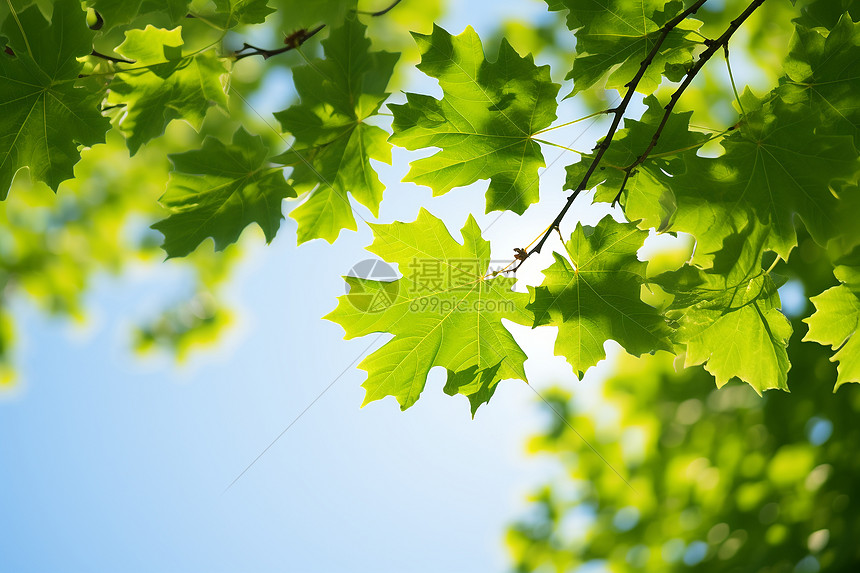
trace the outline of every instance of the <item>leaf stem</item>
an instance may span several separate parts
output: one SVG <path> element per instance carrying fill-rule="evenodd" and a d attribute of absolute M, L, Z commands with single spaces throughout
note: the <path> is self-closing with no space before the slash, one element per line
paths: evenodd
<path fill-rule="evenodd" d="M 703 142 L 692 145 L 686 147 L 664 152 L 657 154 L 651 154 L 649 158 L 656 158 L 665 157 L 700 147 L 705 144 L 725 136 L 725 134 L 735 129 L 735 127 L 733 126 L 713 135 Z M 624 172 L 625 168 L 618 167 Z"/>
<path fill-rule="evenodd" d="M 733 75 L 731 67 L 728 46 L 727 42 L 724 46 L 725 59 L 730 80 L 733 91 L 734 94 L 739 107 L 740 108 L 742 117 L 745 117 L 746 115 L 741 99 L 739 95 Z"/>
<path fill-rule="evenodd" d="M 611 112 L 613 110 L 604 110 L 602 111 L 596 112 L 580 118 L 558 125 L 549 127 L 536 132 L 532 136 L 541 134 L 546 132 L 565 127 L 569 126 L 594 117 L 606 114 Z"/>
<path fill-rule="evenodd" d="M 769 275 L 774 270 L 776 266 L 781 260 L 780 256 L 776 256 L 770 267 L 764 272 Z"/>
<path fill-rule="evenodd" d="M 17 14 L 11 2 L 11 0 L 7 0 L 7 4 L 12 15 L 20 31 L 26 47 L 27 51 L 31 58 L 34 58 L 29 41 Z"/>
<path fill-rule="evenodd" d="M 185 16 L 185 18 L 198 20 L 209 26 L 214 29 L 220 32 L 225 32 L 225 29 L 206 18 L 194 13 L 190 13 Z"/>
<path fill-rule="evenodd" d="M 574 149 L 560 144 L 533 137 L 531 137 L 531 140 L 540 143 L 556 147 L 581 155 L 585 155 L 585 152 Z"/>

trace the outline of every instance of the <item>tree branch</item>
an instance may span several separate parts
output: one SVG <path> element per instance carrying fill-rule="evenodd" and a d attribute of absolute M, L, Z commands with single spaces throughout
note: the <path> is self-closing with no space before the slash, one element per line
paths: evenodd
<path fill-rule="evenodd" d="M 687 73 L 681 84 L 672 95 L 669 102 L 665 107 L 665 112 L 662 119 L 649 144 L 642 154 L 635 159 L 631 164 L 624 168 L 625 175 L 620 188 L 612 203 L 613 206 L 618 203 L 628 181 L 632 175 L 636 173 L 636 168 L 644 162 L 657 144 L 678 100 L 710 58 L 721 49 L 725 50 L 728 55 L 728 43 L 731 37 L 743 23 L 765 0 L 753 0 L 740 16 L 733 20 L 723 34 L 716 40 L 707 42 L 708 47 L 699 57 L 695 64 Z"/>
<path fill-rule="evenodd" d="M 386 8 L 378 11 L 356 11 L 356 13 L 364 15 L 368 15 L 374 17 L 382 16 L 391 10 L 399 4 L 403 0 L 396 0 Z"/>
<path fill-rule="evenodd" d="M 286 46 L 276 49 L 269 49 L 261 48 L 245 43 L 241 49 L 234 52 L 233 56 L 236 61 L 240 60 L 246 57 L 260 55 L 266 60 L 273 56 L 290 51 L 299 47 L 308 40 L 325 28 L 325 24 L 322 24 L 310 30 L 300 30 L 298 35 L 292 35 L 288 38 L 289 42 Z"/>
<path fill-rule="evenodd" d="M 252 56 L 261 56 L 266 60 L 270 57 L 290 51 L 299 47 L 308 40 L 326 27 L 326 24 L 321 24 L 316 27 L 308 31 L 303 29 L 291 35 L 285 40 L 286 46 L 275 49 L 270 49 L 260 48 L 247 43 L 244 43 L 242 48 L 234 52 L 233 56 L 236 61 Z M 357 14 L 368 15 L 372 17 L 377 17 L 385 15 L 399 4 L 403 0 L 396 0 L 386 8 L 375 12 L 365 11 L 353 11 Z"/>
<path fill-rule="evenodd" d="M 630 82 L 626 84 L 627 90 L 623 99 L 619 105 L 604 112 L 608 114 L 612 112 L 615 116 L 603 141 L 595 147 L 597 151 L 587 171 L 561 210 L 538 242 L 530 249 L 522 253 L 518 252 L 518 264 L 507 272 L 515 272 L 532 254 L 540 252 L 544 244 L 552 234 L 554 230 L 559 229 L 560 224 L 569 210 L 577 196 L 586 188 L 591 177 L 599 165 L 615 134 L 635 92 L 647 69 L 651 64 L 671 31 L 687 18 L 696 13 L 707 0 L 697 0 L 694 4 L 664 25 L 658 38 L 651 50 L 640 64 L 639 70 Z"/>

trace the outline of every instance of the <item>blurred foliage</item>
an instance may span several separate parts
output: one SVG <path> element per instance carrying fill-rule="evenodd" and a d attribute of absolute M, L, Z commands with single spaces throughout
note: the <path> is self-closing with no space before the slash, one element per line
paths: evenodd
<path fill-rule="evenodd" d="M 182 145 L 198 136 L 178 123 L 166 138 L 145 147 L 135 159 L 130 162 L 124 139 L 113 131 L 106 143 L 84 151 L 82 160 L 75 168 L 76 178 L 62 184 L 56 196 L 42 183 L 35 184 L 19 176 L 8 199 L 0 204 L 0 302 L 6 308 L 14 297 L 25 296 L 46 313 L 82 321 L 87 317 L 84 298 L 88 288 L 101 273 L 117 274 L 139 266 L 155 273 L 161 265 L 183 268 L 192 278 L 191 296 L 188 301 L 167 309 L 164 316 L 154 317 L 151 324 L 142 324 L 137 335 L 139 349 L 161 347 L 182 352 L 200 341 L 211 338 L 214 328 L 226 323 L 227 311 L 220 308 L 213 297 L 239 255 L 238 249 L 226 254 L 215 254 L 212 248 L 199 250 L 186 260 L 165 263 L 159 235 L 147 227 L 162 214 L 157 200 L 163 191 L 168 172 L 167 147 Z M 0 326 L 0 380 L 11 381 L 10 352 L 14 338 L 14 322 L 10 314 L 2 314 Z M 210 301 L 201 307 L 199 300 Z"/>
<path fill-rule="evenodd" d="M 548 427 L 529 441 L 529 452 L 554 458 L 559 467 L 558 477 L 532 493 L 530 513 L 508 529 L 507 540 L 517 571 L 573 571 L 586 562 L 608 571 L 713 571 L 772 572 L 855 571 L 860 560 L 860 500 L 855 491 L 860 472 L 859 443 L 860 388 L 849 385 L 831 394 L 837 374 L 826 347 L 800 341 L 807 329 L 800 319 L 813 309 L 803 294 L 790 310 L 794 331 L 790 352 L 789 393 L 768 393 L 760 399 L 750 387 L 734 382 L 717 391 L 710 376 L 699 367 L 676 372 L 672 357 L 663 353 L 638 359 L 623 357 L 602 387 L 598 404 L 587 404 L 559 387 L 544 395 L 554 411 L 547 409 Z M 776 269 L 788 278 L 788 288 L 814 294 L 836 283 L 826 253 L 807 238 L 801 238 L 800 256 Z M 661 256 L 652 274 L 680 262 L 682 255 Z M 608 461 L 602 461 L 576 433 L 583 435 Z M 618 470 L 631 484 L 629 488 L 608 464 Z"/>
<path fill-rule="evenodd" d="M 227 141 L 240 125 L 262 136 L 271 150 L 287 149 L 287 142 L 276 132 L 274 119 L 258 113 L 259 101 L 273 107 L 286 107 L 296 100 L 288 70 L 320 52 L 320 42 L 329 32 L 325 30 L 299 50 L 268 59 L 248 58 L 232 63 L 228 96 L 228 113 L 210 108 L 198 134 L 185 121 L 173 120 L 164 135 L 149 142 L 131 159 L 118 127 L 123 115 L 121 108 L 106 108 L 113 125 L 106 142 L 82 151 L 82 161 L 75 166 L 75 178 L 62 183 L 56 196 L 44 183 L 32 183 L 25 169 L 17 174 L 7 201 L 0 203 L 0 391 L 14 383 L 15 371 L 13 360 L 16 325 L 10 307 L 15 299 L 26 299 L 50 315 L 84 321 L 88 311 L 84 301 L 89 288 L 101 274 L 119 275 L 141 267 L 156 277 L 176 269 L 191 278 L 174 300 L 136 327 L 132 342 L 139 351 L 163 350 L 182 360 L 197 345 L 213 342 L 234 318 L 219 300 L 219 289 L 242 254 L 242 245 L 234 245 L 225 252 L 215 254 L 211 240 L 184 259 L 164 262 L 160 234 L 148 228 L 167 214 L 157 201 L 163 195 L 170 168 L 168 154 L 199 148 L 207 135 Z M 240 24 L 225 32 L 205 15 L 215 10 L 216 1 L 194 0 L 189 8 L 202 18 L 186 18 L 180 22 L 186 50 L 197 50 L 223 37 L 222 55 L 228 55 L 245 41 L 270 48 L 282 47 L 284 38 L 322 14 L 327 18 L 342 16 L 352 3 L 348 0 L 329 0 L 327 5 L 289 0 L 271 0 L 267 3 L 274 10 L 262 24 Z M 427 32 L 444 11 L 445 0 L 404 0 L 384 18 L 367 18 L 375 48 L 405 52 L 395 72 L 395 81 L 404 82 L 406 70 L 418 61 L 418 51 L 409 31 Z M 170 15 L 156 11 L 145 11 L 130 22 L 108 23 L 96 39 L 96 50 L 113 56 L 128 30 L 141 29 L 148 24 L 171 28 L 175 25 Z M 100 75 L 111 72 L 110 64 L 99 58 L 83 58 L 85 78 L 81 82 L 100 83 Z M 14 0 L 11 5 L 18 11 L 36 3 L 47 19 L 53 14 L 52 1 Z M 387 0 L 360 0 L 358 10 L 375 11 L 391 5 Z M 0 21 L 8 15 L 6 2 L 0 2 Z M 105 0 L 102 5 L 119 5 L 111 0 Z"/>

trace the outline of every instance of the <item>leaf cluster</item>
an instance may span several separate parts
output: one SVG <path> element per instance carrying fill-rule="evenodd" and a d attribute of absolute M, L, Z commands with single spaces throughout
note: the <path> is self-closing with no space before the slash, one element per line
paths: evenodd
<path fill-rule="evenodd" d="M 423 210 L 412 223 L 369 224 L 375 238 L 369 250 L 400 270 L 399 280 L 347 277 L 351 290 L 327 318 L 343 326 L 349 338 L 382 331 L 395 337 L 365 360 L 367 401 L 391 395 L 406 409 L 419 398 L 431 368 L 441 365 L 448 373 L 447 393 L 467 395 L 473 410 L 490 399 L 500 379 L 525 379 L 525 355 L 502 321 L 557 329 L 555 349 L 580 376 L 604 357 L 610 339 L 635 356 L 662 351 L 679 355 L 686 366 L 703 365 L 720 386 L 737 377 L 758 391 L 789 388 L 791 326 L 781 309 L 777 267 L 796 261 L 800 236 L 827 250 L 836 286 L 812 298 L 817 310 L 805 339 L 832 346 L 839 369 L 838 385 L 860 381 L 855 332 L 860 317 L 857 274 L 858 140 L 860 136 L 860 24 L 850 3 L 809 0 L 779 9 L 793 33 L 771 87 L 759 94 L 729 79 L 716 86 L 712 70 L 722 56 L 728 61 L 739 30 L 772 8 L 761 0 L 727 3 L 725 14 L 708 10 L 707 0 L 548 0 L 548 10 L 562 14 L 575 45 L 569 95 L 591 102 L 617 90 L 621 103 L 598 107 L 592 116 L 613 116 L 606 136 L 567 167 L 567 202 L 553 221 L 504 268 L 490 268 L 490 245 L 471 216 L 456 240 L 445 223 Z M 392 84 L 406 59 L 372 45 L 368 26 L 394 12 L 400 2 L 376 11 L 360 9 L 354 1 L 174 0 L 168 2 L 99 0 L 42 2 L 15 1 L 0 11 L 0 196 L 5 198 L 19 170 L 54 189 L 73 178 L 82 150 L 105 142 L 108 132 L 122 135 L 130 156 L 137 156 L 180 120 L 200 134 L 168 156 L 173 166 L 160 201 L 169 215 L 151 227 L 161 233 L 167 257 L 189 256 L 211 237 L 216 250 L 226 249 L 254 222 L 271 242 L 281 226 L 284 200 L 290 200 L 299 243 L 321 238 L 333 244 L 343 229 L 356 230 L 365 210 L 378 218 L 384 190 L 375 163 L 391 163 L 393 146 L 428 153 L 412 162 L 404 181 L 426 186 L 439 196 L 486 179 L 486 210 L 522 214 L 541 199 L 540 180 L 548 145 L 575 151 L 543 135 L 579 122 L 558 116 L 560 85 L 552 81 L 550 70 L 503 39 L 491 57 L 471 26 L 457 36 L 434 24 L 431 33 L 413 33 L 421 72 L 438 83 L 442 98 L 408 91 L 398 104 L 389 102 Z M 295 93 L 291 104 L 274 115 L 280 127 L 256 136 L 245 113 L 251 108 L 238 86 L 255 57 L 289 63 Z M 688 234 L 696 244 L 686 263 L 656 271 L 638 256 L 650 233 Z M 555 232 L 563 239 L 541 283 L 516 292 L 510 272 L 530 263 Z M 710 114 L 683 108 L 702 77 L 706 87 L 736 107 L 720 125 L 697 127 Z M 578 196 L 593 191 L 593 201 L 622 207 L 593 226 L 579 224 L 566 236 L 561 229 Z M 287 12 L 294 17 L 283 46 L 263 49 L 246 41 L 235 51 L 235 36 L 284 19 Z M 416 267 L 442 274 L 431 282 L 408 274 Z"/>

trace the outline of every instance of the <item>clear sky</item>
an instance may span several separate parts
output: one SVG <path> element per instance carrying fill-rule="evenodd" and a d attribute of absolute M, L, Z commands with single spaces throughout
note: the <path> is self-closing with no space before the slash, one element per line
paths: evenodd
<path fill-rule="evenodd" d="M 419 403 L 403 414 L 391 398 L 362 408 L 364 373 L 353 366 L 371 345 L 376 349 L 387 337 L 344 341 L 342 328 L 319 318 L 333 309 L 345 286 L 340 278 L 355 263 L 371 256 L 362 248 L 372 242 L 368 228 L 343 233 L 334 247 L 319 240 L 296 248 L 294 222 L 288 218 L 272 246 L 253 247 L 226 291 L 232 304 L 239 308 L 239 323 L 215 348 L 194 354 L 188 364 L 178 368 L 169 360 L 142 360 L 131 352 L 127 333 L 134 318 L 183 293 L 184 281 L 170 264 L 100 279 L 88 297 L 92 318 L 83 329 L 43 316 L 24 301 L 14 301 L 13 312 L 21 318 L 16 356 L 25 385 L 16 395 L 0 402 L 0 569 L 11 572 L 98 571 L 496 572 L 507 569 L 502 537 L 506 523 L 521 515 L 525 493 L 547 473 L 547 465 L 524 455 L 524 439 L 544 422 L 534 391 L 520 381 L 503 382 L 492 402 L 471 421 L 466 398 L 443 395 L 444 372 L 434 370 Z M 541 179 L 542 203 L 523 216 L 483 214 L 485 182 L 432 199 L 428 189 L 399 182 L 415 155 L 396 150 L 393 167 L 380 169 L 387 189 L 379 220 L 413 221 L 421 204 L 445 220 L 455 236 L 470 212 L 494 242 L 494 257 L 507 259 L 514 248 L 527 244 L 563 204 L 563 168 L 573 157 L 557 159 L 560 149 L 544 148 L 549 167 Z M 553 329 L 532 336 L 526 328 L 511 329 L 530 356 L 526 370 L 537 391 L 557 381 L 584 393 L 593 392 L 605 364 L 578 383 L 563 359 L 552 356 Z M 545 5 L 525 0 L 458 2 L 442 24 L 456 34 L 470 23 L 483 35 L 505 16 L 540 14 Z M 588 148 L 602 130 L 599 122 L 583 134 L 582 126 L 558 133 L 558 142 Z M 334 384 L 232 488 L 224 490 L 334 380 Z M 594 224 L 604 212 L 589 207 L 570 219 Z M 558 111 L 562 118 L 577 118 L 583 113 L 568 99 Z M 539 280 L 537 263 L 519 277 L 532 284 Z M 432 92 L 433 83 L 424 81 L 409 88 Z"/>

